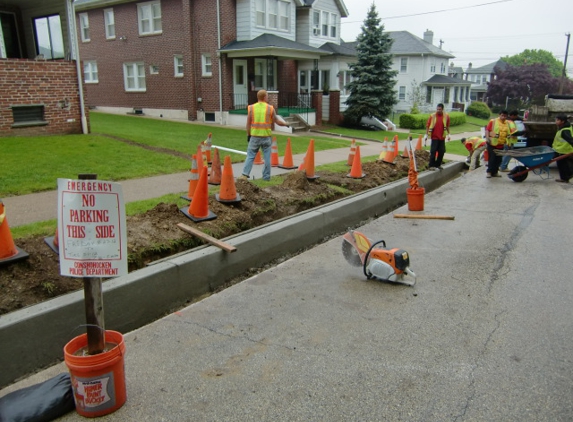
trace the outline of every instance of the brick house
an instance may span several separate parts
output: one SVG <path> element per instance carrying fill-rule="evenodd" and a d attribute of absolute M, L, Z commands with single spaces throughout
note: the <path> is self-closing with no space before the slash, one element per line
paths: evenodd
<path fill-rule="evenodd" d="M 83 104 L 82 81 L 78 71 L 79 67 L 73 58 L 77 57 L 75 46 L 75 21 L 67 17 L 74 17 L 72 0 L 3 0 L 0 4 L 0 136 L 28 136 L 58 134 L 87 133 L 89 129 L 87 112 Z"/>
<path fill-rule="evenodd" d="M 340 44 L 340 19 L 349 15 L 342 0 L 99 0 L 75 0 L 79 44 L 83 62 L 87 104 L 100 110 L 123 113 L 140 113 L 160 117 L 217 122 L 223 124 L 236 124 L 233 110 L 241 110 L 254 101 L 258 89 L 264 88 L 270 91 L 270 102 L 279 106 L 319 105 L 322 110 L 322 88 L 319 83 L 320 73 L 317 68 L 303 74 L 298 73 L 299 62 L 316 63 L 333 52 L 319 48 L 327 42 Z M 321 121 L 320 110 L 314 120 Z"/>

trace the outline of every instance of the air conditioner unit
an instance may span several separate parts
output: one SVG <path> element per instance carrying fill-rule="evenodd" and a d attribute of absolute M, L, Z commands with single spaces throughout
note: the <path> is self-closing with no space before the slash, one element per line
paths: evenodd
<path fill-rule="evenodd" d="M 316 27 L 314 28 L 313 29 L 313 35 L 315 36 L 319 36 L 320 34 L 320 28 Z"/>

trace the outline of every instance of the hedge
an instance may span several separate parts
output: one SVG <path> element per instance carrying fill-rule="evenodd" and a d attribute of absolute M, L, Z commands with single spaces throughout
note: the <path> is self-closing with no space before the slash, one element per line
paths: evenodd
<path fill-rule="evenodd" d="M 424 129 L 429 118 L 431 114 L 400 114 L 399 124 L 400 128 L 409 129 Z M 450 118 L 450 126 L 454 126 L 461 125 L 466 123 L 466 117 L 465 113 L 461 112 L 449 112 Z"/>

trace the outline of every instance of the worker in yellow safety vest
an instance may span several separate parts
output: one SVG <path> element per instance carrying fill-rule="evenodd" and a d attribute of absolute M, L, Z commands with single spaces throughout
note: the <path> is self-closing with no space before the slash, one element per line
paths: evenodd
<path fill-rule="evenodd" d="M 461 141 L 469 152 L 470 153 L 469 162 L 469 170 L 475 170 L 479 165 L 479 158 L 481 154 L 486 148 L 486 140 L 478 136 L 474 136 L 469 138 L 462 138 Z"/>
<path fill-rule="evenodd" d="M 498 118 L 491 119 L 486 127 L 486 137 L 488 156 L 488 164 L 486 176 L 487 178 L 496 177 L 501 177 L 499 170 L 502 160 L 502 156 L 495 154 L 495 150 L 503 150 L 511 135 L 516 131 L 516 127 L 514 123 L 508 120 L 508 114 L 507 110 L 502 110 L 499 114 Z"/>
<path fill-rule="evenodd" d="M 554 150 L 557 157 L 568 154 L 573 153 L 573 128 L 569 122 L 566 115 L 560 114 L 555 119 L 558 130 L 553 141 L 552 147 Z M 573 176 L 573 156 L 570 156 L 556 161 L 560 178 L 555 182 L 568 183 Z"/>
<path fill-rule="evenodd" d="M 248 179 L 251 171 L 254 160 L 259 150 L 262 149 L 264 163 L 262 175 L 264 180 L 270 180 L 271 174 L 271 150 L 272 142 L 271 135 L 275 124 L 281 126 L 290 127 L 276 112 L 273 106 L 268 104 L 268 94 L 266 90 L 259 90 L 257 94 L 258 102 L 248 106 L 248 112 L 246 128 L 248 140 L 247 158 L 244 165 L 241 178 Z"/>
<path fill-rule="evenodd" d="M 508 121 L 509 126 L 510 124 L 510 136 L 508 137 L 504 150 L 511 150 L 514 148 L 514 144 L 517 142 L 519 133 L 517 133 L 517 127 L 515 123 L 516 120 L 520 120 L 518 110 L 513 110 L 509 112 Z M 509 172 L 508 166 L 512 157 L 508 154 L 503 156 L 502 159 L 499 170 L 502 172 Z"/>

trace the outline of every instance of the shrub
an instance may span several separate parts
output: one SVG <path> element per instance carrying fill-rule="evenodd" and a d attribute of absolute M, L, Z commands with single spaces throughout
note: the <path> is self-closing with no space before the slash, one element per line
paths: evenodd
<path fill-rule="evenodd" d="M 469 116 L 473 116 L 482 119 L 489 119 L 492 113 L 490 109 L 486 103 L 482 102 L 474 101 L 467 108 L 465 113 Z"/>
<path fill-rule="evenodd" d="M 400 114 L 399 127 L 406 129 L 424 129 L 429 118 L 431 114 Z M 466 115 L 462 112 L 450 112 L 450 127 L 460 125 L 466 123 Z"/>

